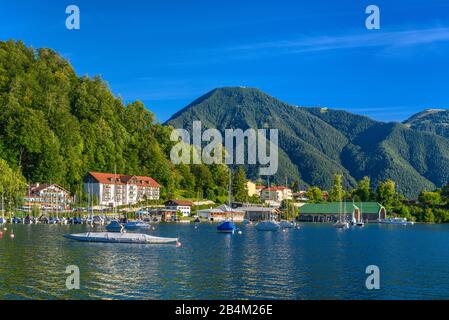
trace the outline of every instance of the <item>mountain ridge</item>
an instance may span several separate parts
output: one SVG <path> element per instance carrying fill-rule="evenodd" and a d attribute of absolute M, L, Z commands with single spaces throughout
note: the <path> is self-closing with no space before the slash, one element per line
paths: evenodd
<path fill-rule="evenodd" d="M 191 129 L 191 123 L 195 120 L 201 120 L 204 128 L 215 128 L 222 130 L 229 128 L 264 128 L 268 123 L 270 128 L 279 128 L 280 164 L 280 171 L 275 178 L 278 183 L 285 182 L 285 175 L 309 185 L 317 185 L 324 188 L 330 188 L 333 173 L 342 173 L 346 180 L 346 184 L 351 186 L 365 175 L 370 176 L 374 184 L 389 177 L 398 182 L 398 187 L 405 195 L 414 197 L 423 189 L 434 189 L 449 181 L 449 139 L 434 133 L 409 127 L 407 123 L 377 121 L 365 116 L 355 114 L 342 110 L 323 108 L 294 106 L 270 96 L 256 88 L 234 87 L 216 88 L 197 99 L 173 115 L 166 123 L 177 128 Z M 258 178 L 255 169 L 247 168 L 251 178 Z M 435 151 L 430 158 L 428 150 Z"/>

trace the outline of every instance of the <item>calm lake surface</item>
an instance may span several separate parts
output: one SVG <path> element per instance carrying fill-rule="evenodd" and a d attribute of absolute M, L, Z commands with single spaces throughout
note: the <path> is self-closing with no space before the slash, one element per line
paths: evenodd
<path fill-rule="evenodd" d="M 177 248 L 173 245 L 147 245 L 82 243 L 62 238 L 63 234 L 89 231 L 94 229 L 86 226 L 25 225 L 5 225 L 8 229 L 0 240 L 0 299 L 226 299 L 449 299 L 449 225 L 388 226 L 372 224 L 359 229 L 339 230 L 324 224 L 303 224 L 301 230 L 290 230 L 286 232 L 261 232 L 250 226 L 242 226 L 243 235 L 229 235 L 216 233 L 216 225 L 203 223 L 196 230 L 192 224 L 161 224 L 150 234 L 170 237 L 179 236 L 183 246 Z M 381 271 L 380 290 L 368 291 L 365 286 L 366 275 L 365 270 L 368 265 L 377 265 Z M 81 275 L 81 289 L 69 291 L 65 285 L 66 277 L 65 270 L 68 265 L 78 265 Z M 15 238 L 10 240 L 9 233 L 14 228 Z"/>

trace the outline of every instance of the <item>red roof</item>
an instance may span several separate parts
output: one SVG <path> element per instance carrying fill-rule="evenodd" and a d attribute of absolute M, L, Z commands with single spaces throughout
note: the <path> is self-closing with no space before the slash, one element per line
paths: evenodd
<path fill-rule="evenodd" d="M 100 183 L 105 184 L 111 184 L 120 185 L 131 184 L 144 187 L 152 187 L 159 188 L 161 187 L 153 178 L 144 176 L 135 176 L 120 174 L 108 173 L 88 172 L 92 177 Z"/>
<path fill-rule="evenodd" d="M 188 200 L 173 200 L 173 199 L 166 202 L 165 203 L 166 206 L 176 205 L 177 206 L 188 206 L 192 207 L 194 203 Z"/>
<path fill-rule="evenodd" d="M 277 186 L 279 187 L 275 187 L 265 188 L 264 191 L 266 190 L 269 191 L 278 191 L 289 190 L 291 189 L 281 186 Z"/>
<path fill-rule="evenodd" d="M 266 187 L 262 185 L 258 185 L 257 184 L 256 189 L 263 189 Z"/>

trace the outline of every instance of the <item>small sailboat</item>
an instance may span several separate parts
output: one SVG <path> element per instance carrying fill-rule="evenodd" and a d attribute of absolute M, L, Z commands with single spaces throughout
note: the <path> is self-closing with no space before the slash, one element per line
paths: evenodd
<path fill-rule="evenodd" d="M 272 218 L 271 213 L 270 213 L 268 217 L 264 220 L 257 223 L 255 226 L 258 231 L 278 231 L 281 227 L 279 223 Z M 269 189 L 269 200 L 271 200 L 270 191 Z M 268 188 L 270 187 L 269 180 L 268 178 Z"/>
<path fill-rule="evenodd" d="M 334 227 L 340 229 L 345 229 L 349 228 L 349 223 L 343 218 L 342 211 L 342 206 L 341 193 L 340 195 L 340 200 L 339 217 L 338 221 L 334 224 Z M 345 203 L 345 214 L 346 212 L 346 201 Z"/>
<path fill-rule="evenodd" d="M 237 228 L 233 221 L 233 217 L 231 203 L 232 192 L 231 185 L 231 172 L 229 172 L 229 208 L 231 208 L 231 221 L 227 220 L 221 223 L 217 226 L 217 231 L 221 233 L 230 233 L 234 234 L 234 233 L 237 229 Z"/>

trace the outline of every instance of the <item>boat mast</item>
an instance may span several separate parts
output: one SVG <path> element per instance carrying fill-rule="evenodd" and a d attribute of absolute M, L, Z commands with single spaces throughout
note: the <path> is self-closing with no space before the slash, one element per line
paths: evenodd
<path fill-rule="evenodd" d="M 2 216 L 3 222 L 5 221 L 4 212 L 5 212 L 4 207 L 4 192 L 2 192 Z"/>

